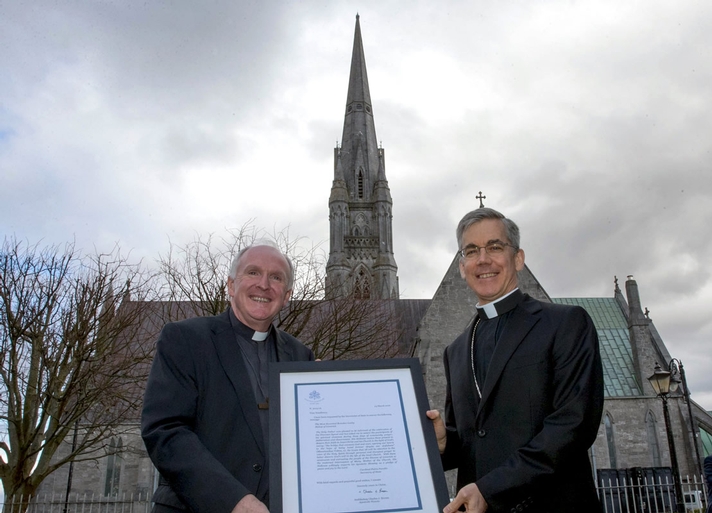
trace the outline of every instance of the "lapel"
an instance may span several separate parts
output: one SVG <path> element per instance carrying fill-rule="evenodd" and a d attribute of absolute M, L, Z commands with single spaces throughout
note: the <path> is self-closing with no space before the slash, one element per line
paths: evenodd
<path fill-rule="evenodd" d="M 277 360 L 279 362 L 291 361 L 294 360 L 293 354 L 291 348 L 287 346 L 287 345 L 284 339 L 281 335 L 279 330 L 278 330 L 273 325 L 269 328 L 275 332 Z"/>
<path fill-rule="evenodd" d="M 230 323 L 228 310 L 222 314 L 216 317 L 216 321 L 213 327 L 212 341 L 216 349 L 219 362 L 232 385 L 234 391 L 237 396 L 246 422 L 260 451 L 264 456 L 265 452 L 264 442 L 257 405 L 247 371 L 246 364 L 237 344 L 234 332 Z"/>
<path fill-rule="evenodd" d="M 505 367 L 511 357 L 533 327 L 539 320 L 537 313 L 540 309 L 537 302 L 526 296 L 521 303 L 513 310 L 510 318 L 506 325 L 496 346 L 489 365 L 485 382 L 482 391 L 482 398 L 479 402 L 477 412 L 478 416 L 489 398 Z"/>

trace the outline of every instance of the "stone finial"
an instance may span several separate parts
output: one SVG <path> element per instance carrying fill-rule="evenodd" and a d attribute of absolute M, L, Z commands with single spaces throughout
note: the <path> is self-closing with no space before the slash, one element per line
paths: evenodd
<path fill-rule="evenodd" d="M 629 308 L 629 322 L 636 324 L 645 324 L 644 317 L 641 306 L 637 282 L 634 280 L 632 275 L 628 275 L 626 283 L 626 292 Z"/>

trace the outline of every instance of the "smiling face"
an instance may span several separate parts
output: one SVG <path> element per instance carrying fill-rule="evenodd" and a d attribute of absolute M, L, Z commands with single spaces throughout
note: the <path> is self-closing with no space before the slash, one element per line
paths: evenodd
<path fill-rule="evenodd" d="M 520 249 L 516 250 L 510 246 L 506 246 L 504 251 L 497 255 L 490 255 L 484 249 L 480 250 L 478 255 L 470 259 L 461 258 L 459 264 L 460 274 L 477 296 L 481 305 L 494 301 L 514 290 L 517 286 L 517 274 L 524 266 L 524 252 Z M 472 225 L 465 230 L 462 236 L 461 249 L 474 245 L 483 249 L 487 244 L 497 242 L 509 244 L 504 224 L 498 219 L 485 219 Z"/>
<path fill-rule="evenodd" d="M 235 273 L 235 278 L 228 277 L 228 291 L 231 306 L 236 317 L 245 325 L 257 331 L 263 332 L 268 331 L 271 322 L 291 296 L 291 292 L 288 288 L 288 280 L 289 266 L 284 256 L 275 248 L 268 246 L 256 246 L 249 249 L 242 255 Z"/>

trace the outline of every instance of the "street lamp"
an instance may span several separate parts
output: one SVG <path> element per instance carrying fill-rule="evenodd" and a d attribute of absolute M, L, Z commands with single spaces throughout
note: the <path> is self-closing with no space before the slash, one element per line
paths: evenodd
<path fill-rule="evenodd" d="M 698 433 L 692 411 L 690 396 L 690 392 L 687 383 L 683 363 L 679 360 L 674 358 L 670 360 L 668 368 L 671 370 L 671 392 L 674 392 L 679 384 L 682 384 L 683 390 L 682 390 L 687 406 L 694 448 L 694 461 L 696 465 L 696 469 L 699 475 L 703 475 L 703 471 L 701 463 L 700 453 L 698 443 Z M 673 383 L 677 384 L 673 389 Z"/>
<path fill-rule="evenodd" d="M 674 439 L 670 425 L 670 419 L 667 401 L 667 397 L 671 390 L 671 372 L 662 370 L 659 364 L 656 361 L 654 373 L 648 379 L 655 392 L 662 400 L 664 417 L 670 453 L 676 502 L 676 511 L 679 513 L 685 513 L 685 508 L 680 480 L 679 470 L 674 441 Z M 677 383 L 673 382 L 672 388 L 677 389 Z"/>

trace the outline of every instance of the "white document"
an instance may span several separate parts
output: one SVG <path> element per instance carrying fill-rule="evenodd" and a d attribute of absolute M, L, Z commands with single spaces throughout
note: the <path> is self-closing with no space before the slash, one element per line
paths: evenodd
<path fill-rule="evenodd" d="M 291 397 L 288 401 L 283 400 L 281 423 L 282 449 L 282 493 L 284 513 L 338 513 L 438 511 L 430 477 L 430 471 L 409 369 L 390 369 L 374 371 L 340 371 L 336 380 L 333 373 L 295 373 L 283 377 L 280 386 L 282 398 Z M 428 483 L 419 483 L 418 476 L 427 476 Z"/>
<path fill-rule="evenodd" d="M 420 501 L 400 389 L 398 380 L 305 384 L 296 385 L 297 437 L 302 511 L 318 513 L 402 510 L 418 509 Z"/>

